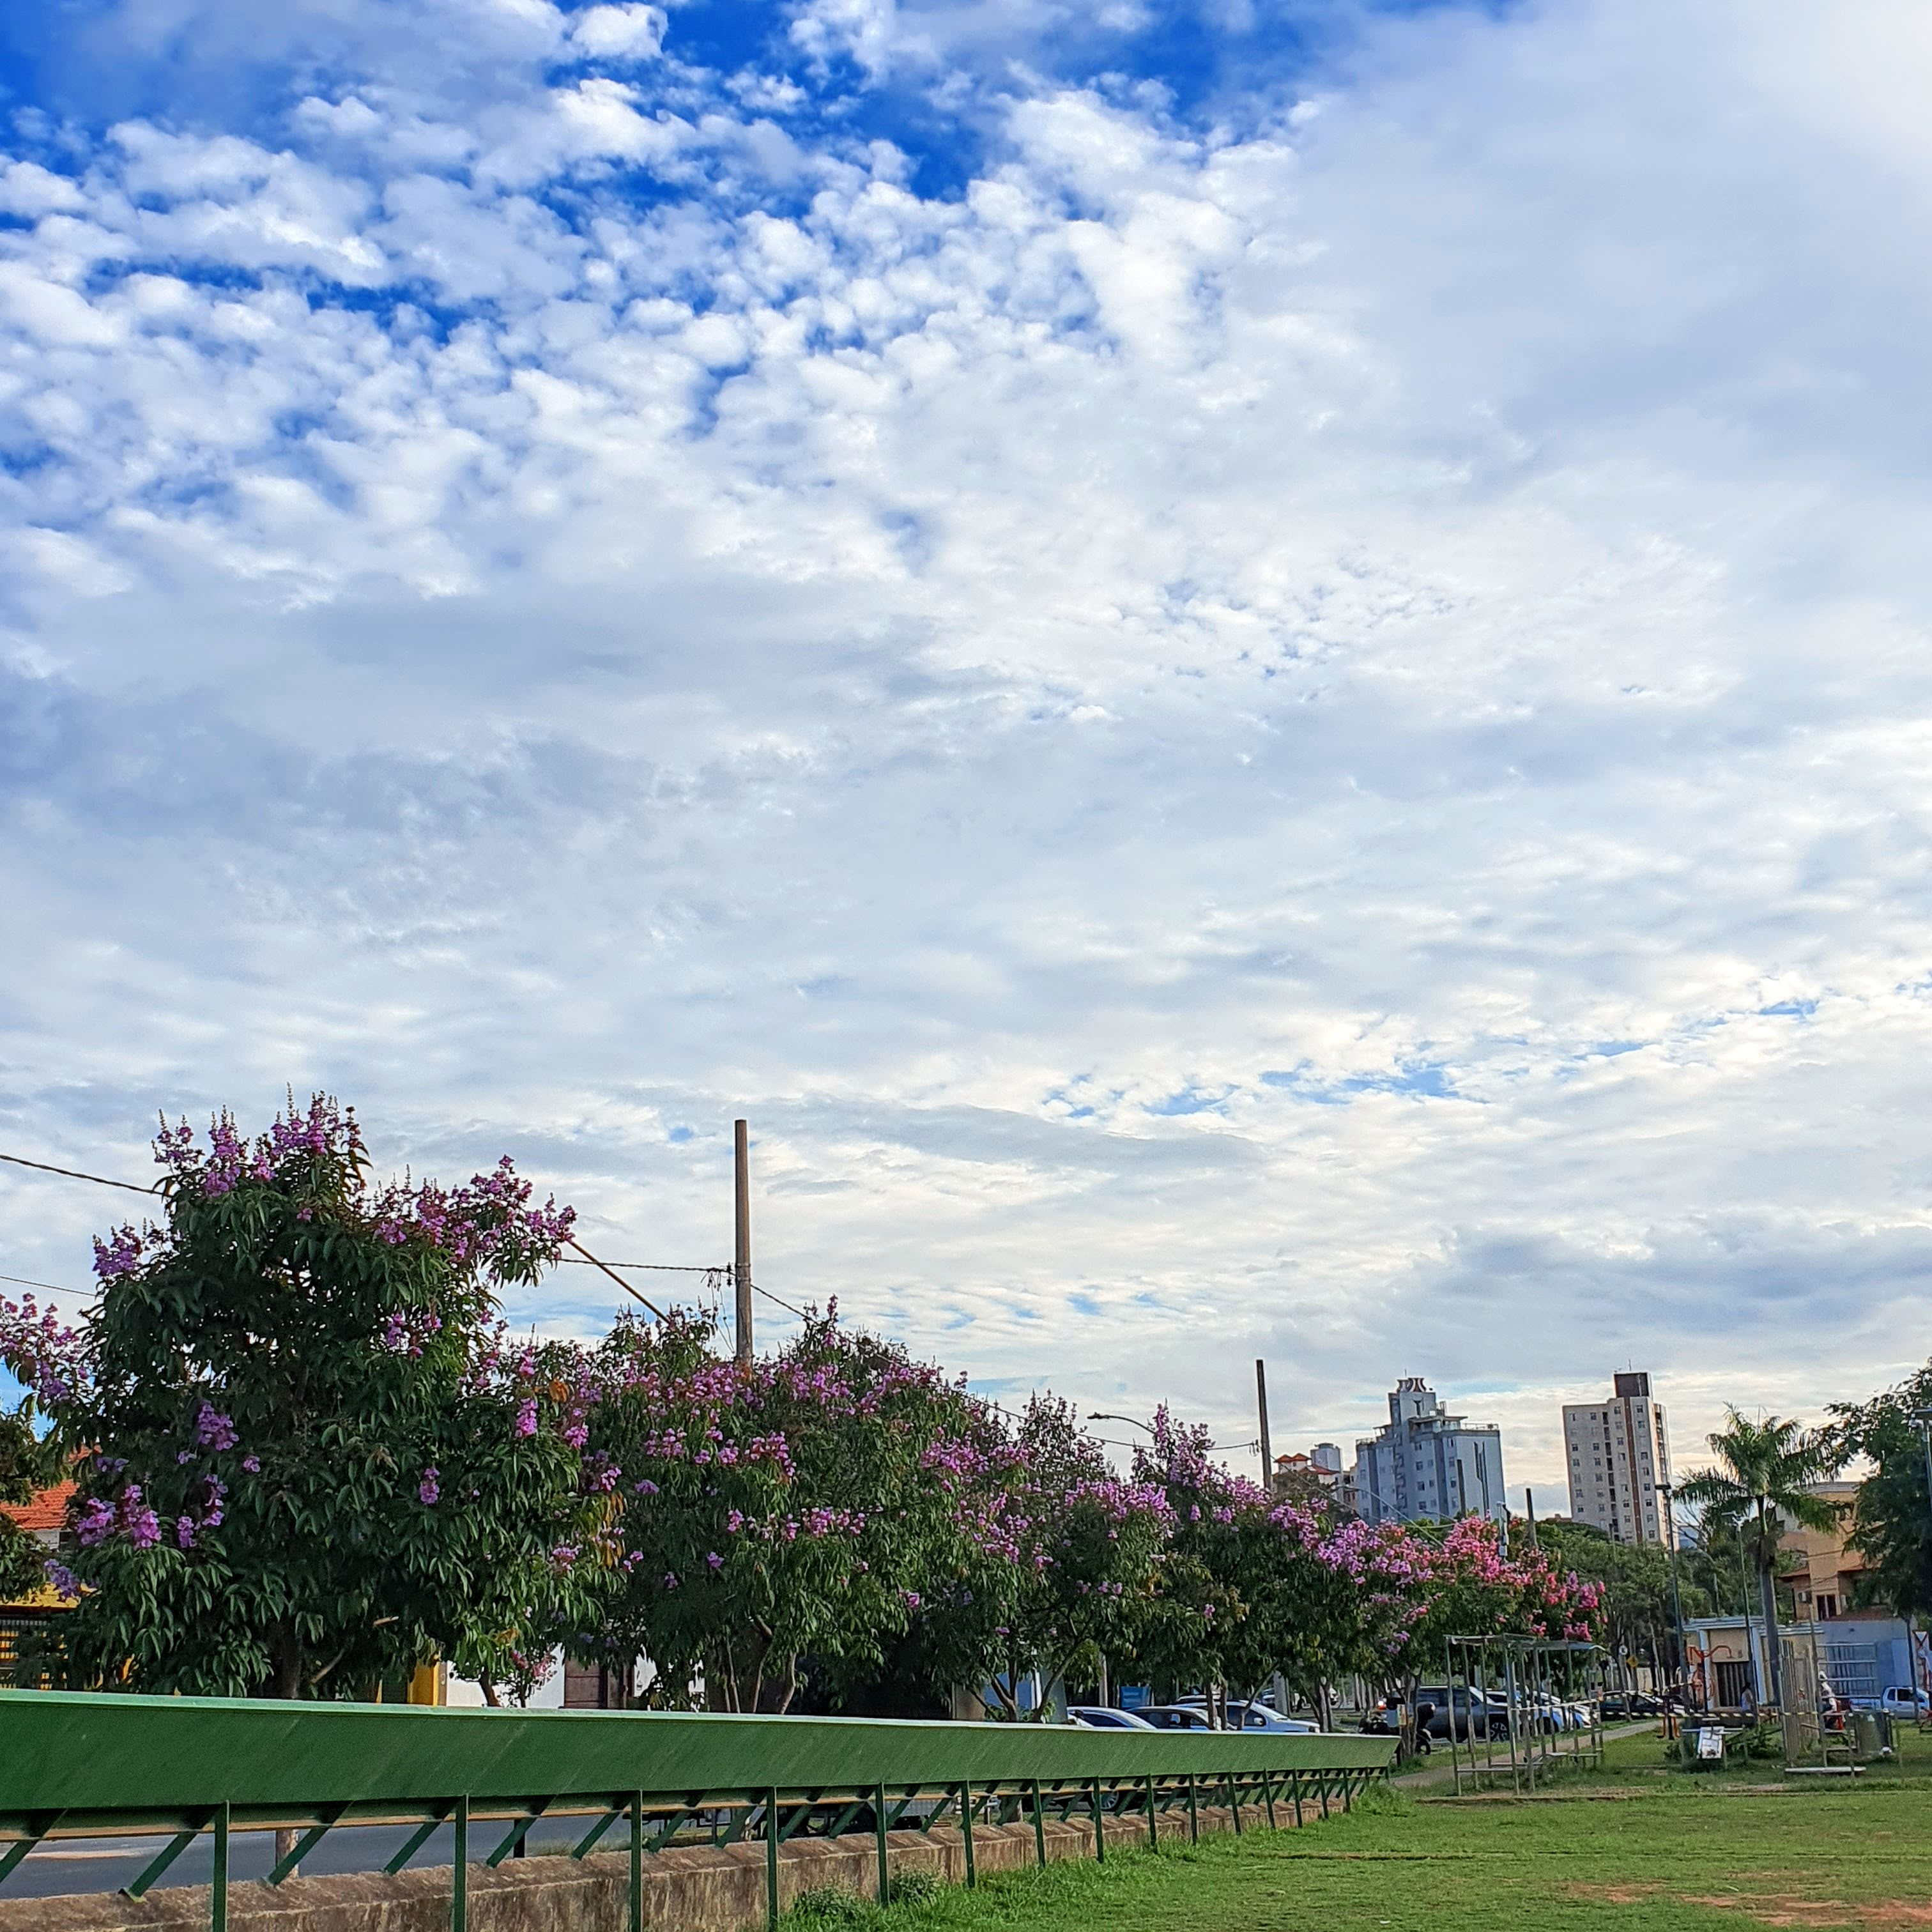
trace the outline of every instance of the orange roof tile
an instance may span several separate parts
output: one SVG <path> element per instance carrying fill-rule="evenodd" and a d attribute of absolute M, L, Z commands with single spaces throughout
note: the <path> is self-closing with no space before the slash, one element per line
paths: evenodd
<path fill-rule="evenodd" d="M 76 1487 L 72 1481 L 64 1481 L 39 1492 L 25 1504 L 0 1504 L 0 1511 L 23 1529 L 31 1532 L 62 1528 L 64 1522 L 68 1502 Z"/>

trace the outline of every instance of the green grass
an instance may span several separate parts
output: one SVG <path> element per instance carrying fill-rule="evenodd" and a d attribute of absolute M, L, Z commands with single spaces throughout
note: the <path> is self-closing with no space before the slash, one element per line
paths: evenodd
<path fill-rule="evenodd" d="M 1215 1838 L 1195 1849 L 1111 1852 L 1104 1867 L 1084 1863 L 988 1878 L 973 1893 L 949 1889 L 884 1910 L 858 1899 L 805 1900 L 789 1918 L 795 1932 L 1622 1932 L 1669 1928 L 1686 1932 L 1750 1932 L 1764 1925 L 1896 1932 L 1932 1924 L 1932 1742 L 1906 1736 L 1896 1774 L 1790 1791 L 1778 1786 L 1778 1767 L 1754 1766 L 1728 1778 L 1670 1772 L 1654 1735 L 1618 1740 L 1601 1774 L 1573 1774 L 1538 1801 L 1458 1801 L 1431 1794 L 1374 1793 L 1350 1815 L 1296 1832 Z"/>

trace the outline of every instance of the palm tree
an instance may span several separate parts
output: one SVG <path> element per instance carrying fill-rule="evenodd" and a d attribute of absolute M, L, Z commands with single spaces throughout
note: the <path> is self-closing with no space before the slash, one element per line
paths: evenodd
<path fill-rule="evenodd" d="M 1786 1521 L 1827 1533 L 1840 1526 L 1834 1508 L 1808 1486 L 1834 1473 L 1839 1462 L 1826 1436 L 1793 1420 L 1770 1416 L 1754 1422 L 1729 1407 L 1727 1427 L 1706 1438 L 1718 1464 L 1690 1476 L 1676 1488 L 1678 1498 L 1702 1507 L 1706 1524 L 1736 1531 L 1757 1570 L 1771 1679 L 1770 1702 L 1780 1708 L 1783 1702 L 1775 1589 L 1777 1563 Z"/>

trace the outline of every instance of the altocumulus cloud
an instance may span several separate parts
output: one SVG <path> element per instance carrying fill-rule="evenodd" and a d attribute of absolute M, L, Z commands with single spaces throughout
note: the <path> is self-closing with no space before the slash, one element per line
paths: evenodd
<path fill-rule="evenodd" d="M 1394 1375 L 1426 1371 L 1510 1429 L 1515 1481 L 1552 1476 L 1555 1405 L 1630 1360 L 1660 1372 L 1688 1438 L 1728 1400 L 1811 1412 L 1924 1354 L 1932 960 L 1926 866 L 1929 50 L 1917 8 L 1636 0 L 1413 13 L 819 0 L 769 9 L 453 0 L 284 7 L 104 0 L 64 32 L 18 24 L 0 182 L 0 808 L 6 817 L 5 1140 L 136 1175 L 152 1109 L 265 1111 L 289 1080 L 357 1099 L 386 1157 L 446 1173 L 510 1147 L 620 1258 L 721 1258 L 731 1114 L 758 1124 L 760 1274 L 790 1300 L 826 1296 L 1002 1388 L 1042 1381 L 1110 1407 L 1171 1398 L 1241 1435 L 1250 1358 L 1270 1357 L 1284 1438 L 1361 1426 Z M 6 1177 L 6 1272 L 71 1281 L 112 1198 Z M 562 1279 L 516 1311 L 557 1328 L 596 1319 L 602 1292 Z"/>

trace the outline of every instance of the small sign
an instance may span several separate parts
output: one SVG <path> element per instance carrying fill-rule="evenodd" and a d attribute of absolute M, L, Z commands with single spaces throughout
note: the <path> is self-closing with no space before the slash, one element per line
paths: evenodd
<path fill-rule="evenodd" d="M 1705 1728 L 1698 1732 L 1697 1755 L 1700 1760 L 1722 1760 L 1724 1754 L 1724 1734 L 1721 1729 Z"/>

